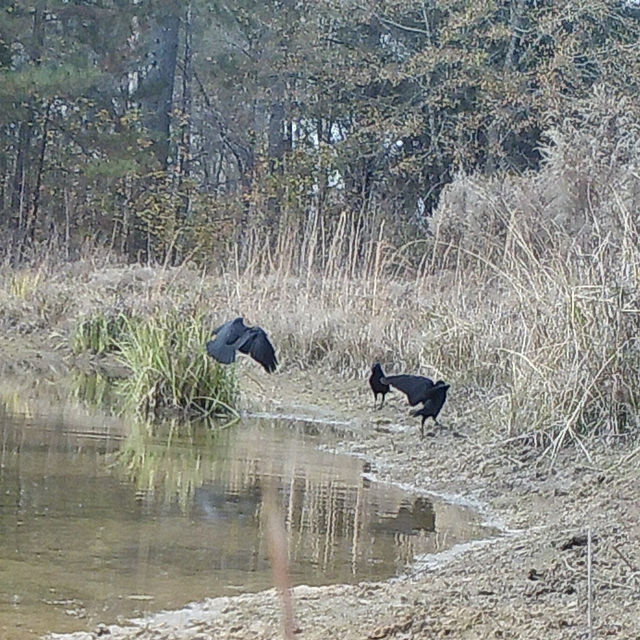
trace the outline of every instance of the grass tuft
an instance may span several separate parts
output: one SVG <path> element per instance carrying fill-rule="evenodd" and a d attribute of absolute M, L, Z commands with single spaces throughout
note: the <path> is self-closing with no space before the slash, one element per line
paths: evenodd
<path fill-rule="evenodd" d="M 202 315 L 191 316 L 170 312 L 152 315 L 144 322 L 131 320 L 121 339 L 117 341 L 118 360 L 130 370 L 131 374 L 119 384 L 136 411 L 146 415 L 155 413 L 159 410 L 180 409 L 205 415 L 234 413 L 237 396 L 237 383 L 234 368 L 221 366 L 206 354 L 205 345 L 208 335 Z"/>
<path fill-rule="evenodd" d="M 20 270 L 12 274 L 9 280 L 9 285 L 8 287 L 10 295 L 23 300 L 30 294 L 37 290 L 39 285 L 43 278 L 40 271 L 33 272 L 28 270 Z"/>
<path fill-rule="evenodd" d="M 74 353 L 79 354 L 87 351 L 96 355 L 103 355 L 118 350 L 121 341 L 135 321 L 131 316 L 121 312 L 116 313 L 106 312 L 107 313 L 98 312 L 80 321 L 75 327 L 71 337 L 71 348 Z"/>
<path fill-rule="evenodd" d="M 146 318 L 136 315 L 121 313 L 110 315 L 99 312 L 84 319 L 72 334 L 72 348 L 75 353 L 86 351 L 101 355 L 112 353 L 129 372 L 127 377 L 117 381 L 118 390 L 126 399 L 127 408 L 145 416 L 175 409 L 202 415 L 219 414 L 223 415 L 234 414 L 238 391 L 234 368 L 221 366 L 207 355 L 205 345 L 209 335 L 204 317 L 200 314 L 181 313 L 157 309 Z"/>

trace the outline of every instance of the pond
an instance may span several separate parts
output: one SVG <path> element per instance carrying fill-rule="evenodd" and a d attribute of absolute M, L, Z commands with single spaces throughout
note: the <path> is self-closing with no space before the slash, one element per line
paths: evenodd
<path fill-rule="evenodd" d="M 366 479 L 362 460 L 320 449 L 338 437 L 336 426 L 289 420 L 246 418 L 227 428 L 212 428 L 212 424 L 166 425 L 156 430 L 69 402 L 32 401 L 15 392 L 0 396 L 0 636 L 20 640 L 47 633 L 92 629 L 100 622 L 110 623 L 178 607 L 203 598 L 257 591 L 273 586 L 269 555 L 268 513 L 275 512 L 286 533 L 292 583 L 313 585 L 386 579 L 407 569 L 418 556 L 447 549 L 458 543 L 486 536 L 476 512 Z"/>

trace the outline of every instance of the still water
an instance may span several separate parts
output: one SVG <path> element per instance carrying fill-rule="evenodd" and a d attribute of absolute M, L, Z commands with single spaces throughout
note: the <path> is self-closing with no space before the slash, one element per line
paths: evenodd
<path fill-rule="evenodd" d="M 98 622 L 112 623 L 209 597 L 261 590 L 272 586 L 266 509 L 275 509 L 286 530 L 292 583 L 314 585 L 384 579 L 404 571 L 419 554 L 441 551 L 457 543 L 486 535 L 475 513 L 363 478 L 361 460 L 320 450 L 317 446 L 337 437 L 331 426 L 248 418 L 226 429 L 211 429 L 211 425 L 167 426 L 153 435 L 148 427 L 65 404 L 31 404 L 7 396 L 0 400 L 0 637 L 15 640 L 38 637 L 47 632 L 93 629 Z"/>

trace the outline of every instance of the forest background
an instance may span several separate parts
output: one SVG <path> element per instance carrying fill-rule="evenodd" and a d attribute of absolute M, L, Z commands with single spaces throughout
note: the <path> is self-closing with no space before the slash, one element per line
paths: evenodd
<path fill-rule="evenodd" d="M 458 176 L 480 176 L 494 180 L 539 173 L 548 157 L 568 153 L 555 168 L 571 173 L 572 188 L 546 196 L 572 200 L 559 206 L 571 230 L 580 226 L 582 211 L 592 205 L 599 177 L 585 164 L 585 151 L 598 163 L 626 162 L 637 138 L 640 7 L 634 2 L 586 0 L 429 1 L 214 2 L 5 0 L 0 6 L 0 209 L 3 232 L 2 251 L 14 260 L 28 259 L 43 242 L 69 258 L 88 248 L 105 247 L 132 260 L 178 262 L 188 257 L 212 263 L 234 243 L 242 261 L 252 240 L 276 250 L 280 233 L 309 243 L 321 228 L 325 238 L 350 218 L 360 259 L 384 222 L 386 239 L 397 245 L 433 233 L 433 214 L 446 187 Z M 447 234 L 463 233 L 458 220 L 447 221 Z M 475 213 L 456 208 L 466 227 Z M 318 249 L 312 256 L 320 265 L 327 253 Z"/>
<path fill-rule="evenodd" d="M 349 375 L 361 375 L 373 359 L 442 376 L 470 392 L 493 398 L 485 420 L 502 431 L 551 434 L 553 443 L 586 431 L 620 433 L 635 425 L 640 365 L 638 350 L 638 245 L 640 106 L 640 5 L 630 0 L 441 0 L 225 2 L 4 0 L 0 5 L 0 255 L 7 268 L 62 264 L 83 259 L 198 268 L 223 278 L 215 292 L 190 303 L 237 309 L 251 299 L 251 318 L 270 328 L 285 363 L 309 367 L 320 361 Z M 41 271 L 23 286 L 14 277 L 3 302 L 4 325 L 51 326 L 79 313 L 83 279 L 72 277 L 73 296 L 46 290 Z M 140 295 L 127 299 L 120 287 L 116 304 L 139 305 Z M 25 299 L 38 309 L 15 320 Z M 94 278 L 85 286 L 106 301 Z"/>

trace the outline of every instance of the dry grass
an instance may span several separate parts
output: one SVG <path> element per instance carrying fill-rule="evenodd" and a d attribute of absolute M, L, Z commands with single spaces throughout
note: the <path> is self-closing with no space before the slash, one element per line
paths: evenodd
<path fill-rule="evenodd" d="M 636 148 L 611 142 L 611 121 L 604 116 L 592 119 L 602 130 L 586 134 L 576 123 L 564 123 L 542 172 L 517 179 L 490 181 L 460 177 L 446 191 L 432 222 L 432 233 L 400 245 L 388 242 L 384 221 L 343 213 L 329 226 L 313 220 L 297 234 L 283 229 L 270 236 L 251 233 L 222 260 L 221 275 L 204 275 L 188 264 L 176 269 L 111 266 L 107 257 L 17 274 L 7 269 L 0 272 L 0 324 L 25 332 L 53 329 L 66 336 L 80 315 L 115 309 L 148 316 L 169 311 L 201 315 L 207 329 L 238 314 L 268 329 L 283 367 L 323 368 L 343 376 L 364 378 L 374 360 L 393 372 L 409 371 L 446 379 L 453 384 L 452 404 L 462 419 L 507 438 L 526 437 L 555 449 L 568 440 L 595 434 L 618 436 L 636 430 L 640 382 L 639 317 L 640 245 L 635 211 L 640 210 L 640 181 Z M 604 97 L 603 114 L 611 113 Z"/>

